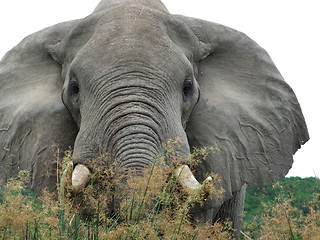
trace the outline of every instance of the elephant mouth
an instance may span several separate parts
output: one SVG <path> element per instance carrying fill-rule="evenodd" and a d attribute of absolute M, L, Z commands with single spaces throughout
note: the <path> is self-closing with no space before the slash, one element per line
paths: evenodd
<path fill-rule="evenodd" d="M 179 165 L 175 170 L 175 175 L 178 180 L 178 182 L 182 187 L 184 190 L 190 194 L 193 194 L 206 188 L 204 187 L 209 185 L 209 186 L 213 185 L 213 180 L 211 176 L 207 177 L 204 181 L 203 184 L 200 184 L 190 169 L 188 165 Z M 90 178 L 91 174 L 91 172 L 85 165 L 81 164 L 77 164 L 74 169 L 72 175 L 72 186 L 75 192 L 78 192 L 86 186 Z"/>

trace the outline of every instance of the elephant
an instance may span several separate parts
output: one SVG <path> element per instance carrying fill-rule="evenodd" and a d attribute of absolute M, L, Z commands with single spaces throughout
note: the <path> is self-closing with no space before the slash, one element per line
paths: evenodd
<path fill-rule="evenodd" d="M 294 153 L 309 139 L 307 127 L 298 101 L 293 91 L 283 78 L 266 51 L 243 33 L 223 25 L 185 16 L 170 14 L 160 0 L 102 0 L 91 14 L 85 18 L 60 23 L 30 35 L 24 39 L 4 56 L 0 64 L 0 176 L 2 185 L 21 170 L 30 171 L 29 187 L 38 194 L 46 187 L 53 190 L 56 186 L 55 159 L 71 146 L 73 150 L 73 167 L 72 184 L 75 189 L 83 189 L 92 171 L 90 160 L 103 153 L 108 153 L 112 159 L 120 161 L 121 168 L 140 169 L 150 166 L 155 155 L 167 139 L 179 139 L 181 143 L 175 154 L 188 157 L 191 149 L 197 147 L 216 146 L 220 150 L 211 154 L 192 170 L 186 168 L 187 174 L 191 174 L 194 184 L 199 184 L 205 180 L 207 173 L 215 172 L 222 180 L 221 185 L 225 192 L 221 199 L 209 199 L 203 205 L 191 210 L 194 217 L 210 223 L 228 218 L 232 219 L 238 237 L 246 185 L 261 185 L 270 183 L 284 177 L 292 166 Z"/>

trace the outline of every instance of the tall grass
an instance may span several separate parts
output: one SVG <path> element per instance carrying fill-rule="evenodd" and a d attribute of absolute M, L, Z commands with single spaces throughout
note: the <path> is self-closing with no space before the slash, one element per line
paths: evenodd
<path fill-rule="evenodd" d="M 254 221 L 244 225 L 242 231 L 243 239 L 258 239 L 262 240 L 267 239 L 273 240 L 277 239 L 304 240 L 320 240 L 320 192 L 314 192 L 312 200 L 305 204 L 309 208 L 309 212 L 306 214 L 296 208 L 292 203 L 294 200 L 289 189 L 284 188 L 278 183 L 273 185 L 274 190 L 278 192 L 276 200 L 272 205 L 268 204 L 264 204 L 264 211 L 261 216 L 255 216 Z M 319 189 L 316 186 L 315 189 Z"/>
<path fill-rule="evenodd" d="M 199 192 L 191 195 L 183 190 L 179 185 L 177 179 L 173 173 L 176 165 L 188 161 L 188 165 L 192 166 L 208 156 L 208 152 L 213 152 L 214 148 L 196 149 L 188 160 L 176 158 L 171 165 L 166 164 L 166 154 L 170 155 L 175 151 L 174 142 L 169 142 L 165 149 L 167 153 L 157 157 L 152 166 L 142 172 L 124 171 L 119 167 L 119 163 L 112 163 L 107 155 L 101 156 L 91 163 L 95 170 L 88 186 L 82 191 L 78 193 L 73 192 L 71 185 L 72 166 L 71 161 L 71 151 L 67 152 L 61 164 L 61 168 L 58 174 L 62 184 L 57 185 L 58 190 L 55 194 L 44 190 L 42 196 L 38 197 L 31 191 L 25 188 L 29 173 L 21 172 L 16 178 L 9 181 L 0 191 L 0 239 L 121 239 L 168 239 L 172 240 L 185 239 L 232 239 L 232 223 L 228 222 L 211 225 L 192 222 L 188 213 L 190 208 L 197 202 L 201 203 L 212 194 L 222 196 L 223 190 L 214 187 L 219 185 L 219 177 L 212 175 L 216 183 L 210 187 L 211 191 Z M 280 192 L 277 201 L 272 205 L 266 205 L 262 216 L 257 217 L 255 221 L 243 227 L 241 239 L 319 239 L 320 227 L 320 193 L 315 193 L 312 201 L 308 203 L 310 212 L 305 216 L 291 204 L 290 194 Z"/>
<path fill-rule="evenodd" d="M 165 163 L 165 155 L 158 156 L 150 168 L 137 172 L 130 170 L 124 171 L 120 168 L 118 163 L 112 163 L 106 154 L 92 162 L 94 172 L 89 185 L 80 193 L 73 192 L 71 185 L 72 166 L 71 161 L 71 154 L 69 150 L 64 158 L 60 174 L 62 185 L 59 185 L 57 194 L 44 191 L 41 197 L 37 197 L 30 191 L 24 188 L 23 172 L 17 179 L 11 180 L 0 192 L 0 239 L 173 239 L 231 239 L 230 225 L 219 223 L 213 225 L 192 223 L 188 214 L 190 208 L 194 203 L 204 201 L 202 191 L 192 195 L 185 192 L 179 185 L 177 179 L 173 173 L 176 164 L 183 160 L 177 158 L 170 166 Z M 200 158 L 204 158 L 213 149 L 197 149 L 191 158 L 187 160 L 191 164 L 195 164 Z M 213 185 L 209 194 L 222 195 L 223 190 L 216 189 Z M 171 142 L 166 147 L 166 154 L 173 152 L 175 143 Z M 213 176 L 218 182 L 218 178 Z"/>

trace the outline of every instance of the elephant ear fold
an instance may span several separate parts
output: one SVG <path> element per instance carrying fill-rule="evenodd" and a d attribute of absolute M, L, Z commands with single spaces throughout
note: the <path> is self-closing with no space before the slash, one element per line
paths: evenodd
<path fill-rule="evenodd" d="M 33 190 L 38 191 L 48 184 L 47 172 L 54 155 L 51 148 L 53 144 L 65 146 L 72 144 L 76 133 L 73 120 L 61 101 L 61 93 L 63 82 L 61 75 L 61 65 L 54 60 L 54 54 L 53 47 L 60 42 L 63 37 L 69 30 L 73 26 L 74 22 L 67 22 L 56 25 L 33 34 L 27 37 L 5 55 L 0 63 L 0 158 L 0 182 L 16 175 L 19 170 L 26 170 L 30 172 L 31 186 Z"/>
<path fill-rule="evenodd" d="M 217 145 L 219 150 L 203 164 L 203 171 L 218 173 L 234 191 L 239 190 L 243 183 L 254 184 L 266 184 L 284 177 L 292 166 L 294 153 L 309 139 L 307 127 L 298 102 L 294 93 L 282 77 L 266 51 L 242 33 L 224 26 L 200 20 L 183 17 L 178 18 L 186 23 L 200 41 L 202 46 L 203 59 L 199 62 L 197 79 L 200 86 L 201 98 L 193 112 L 187 127 L 187 133 L 192 146 L 204 146 Z"/>

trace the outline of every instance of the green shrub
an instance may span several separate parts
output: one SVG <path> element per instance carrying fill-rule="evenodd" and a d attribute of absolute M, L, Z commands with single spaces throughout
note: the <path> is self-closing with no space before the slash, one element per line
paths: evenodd
<path fill-rule="evenodd" d="M 246 211 L 242 231 L 243 239 L 307 239 L 320 239 L 320 184 L 320 180 L 316 178 L 309 178 L 303 179 L 295 177 L 280 180 L 279 182 L 261 187 L 249 187 L 247 192 L 246 203 L 245 207 Z"/>

